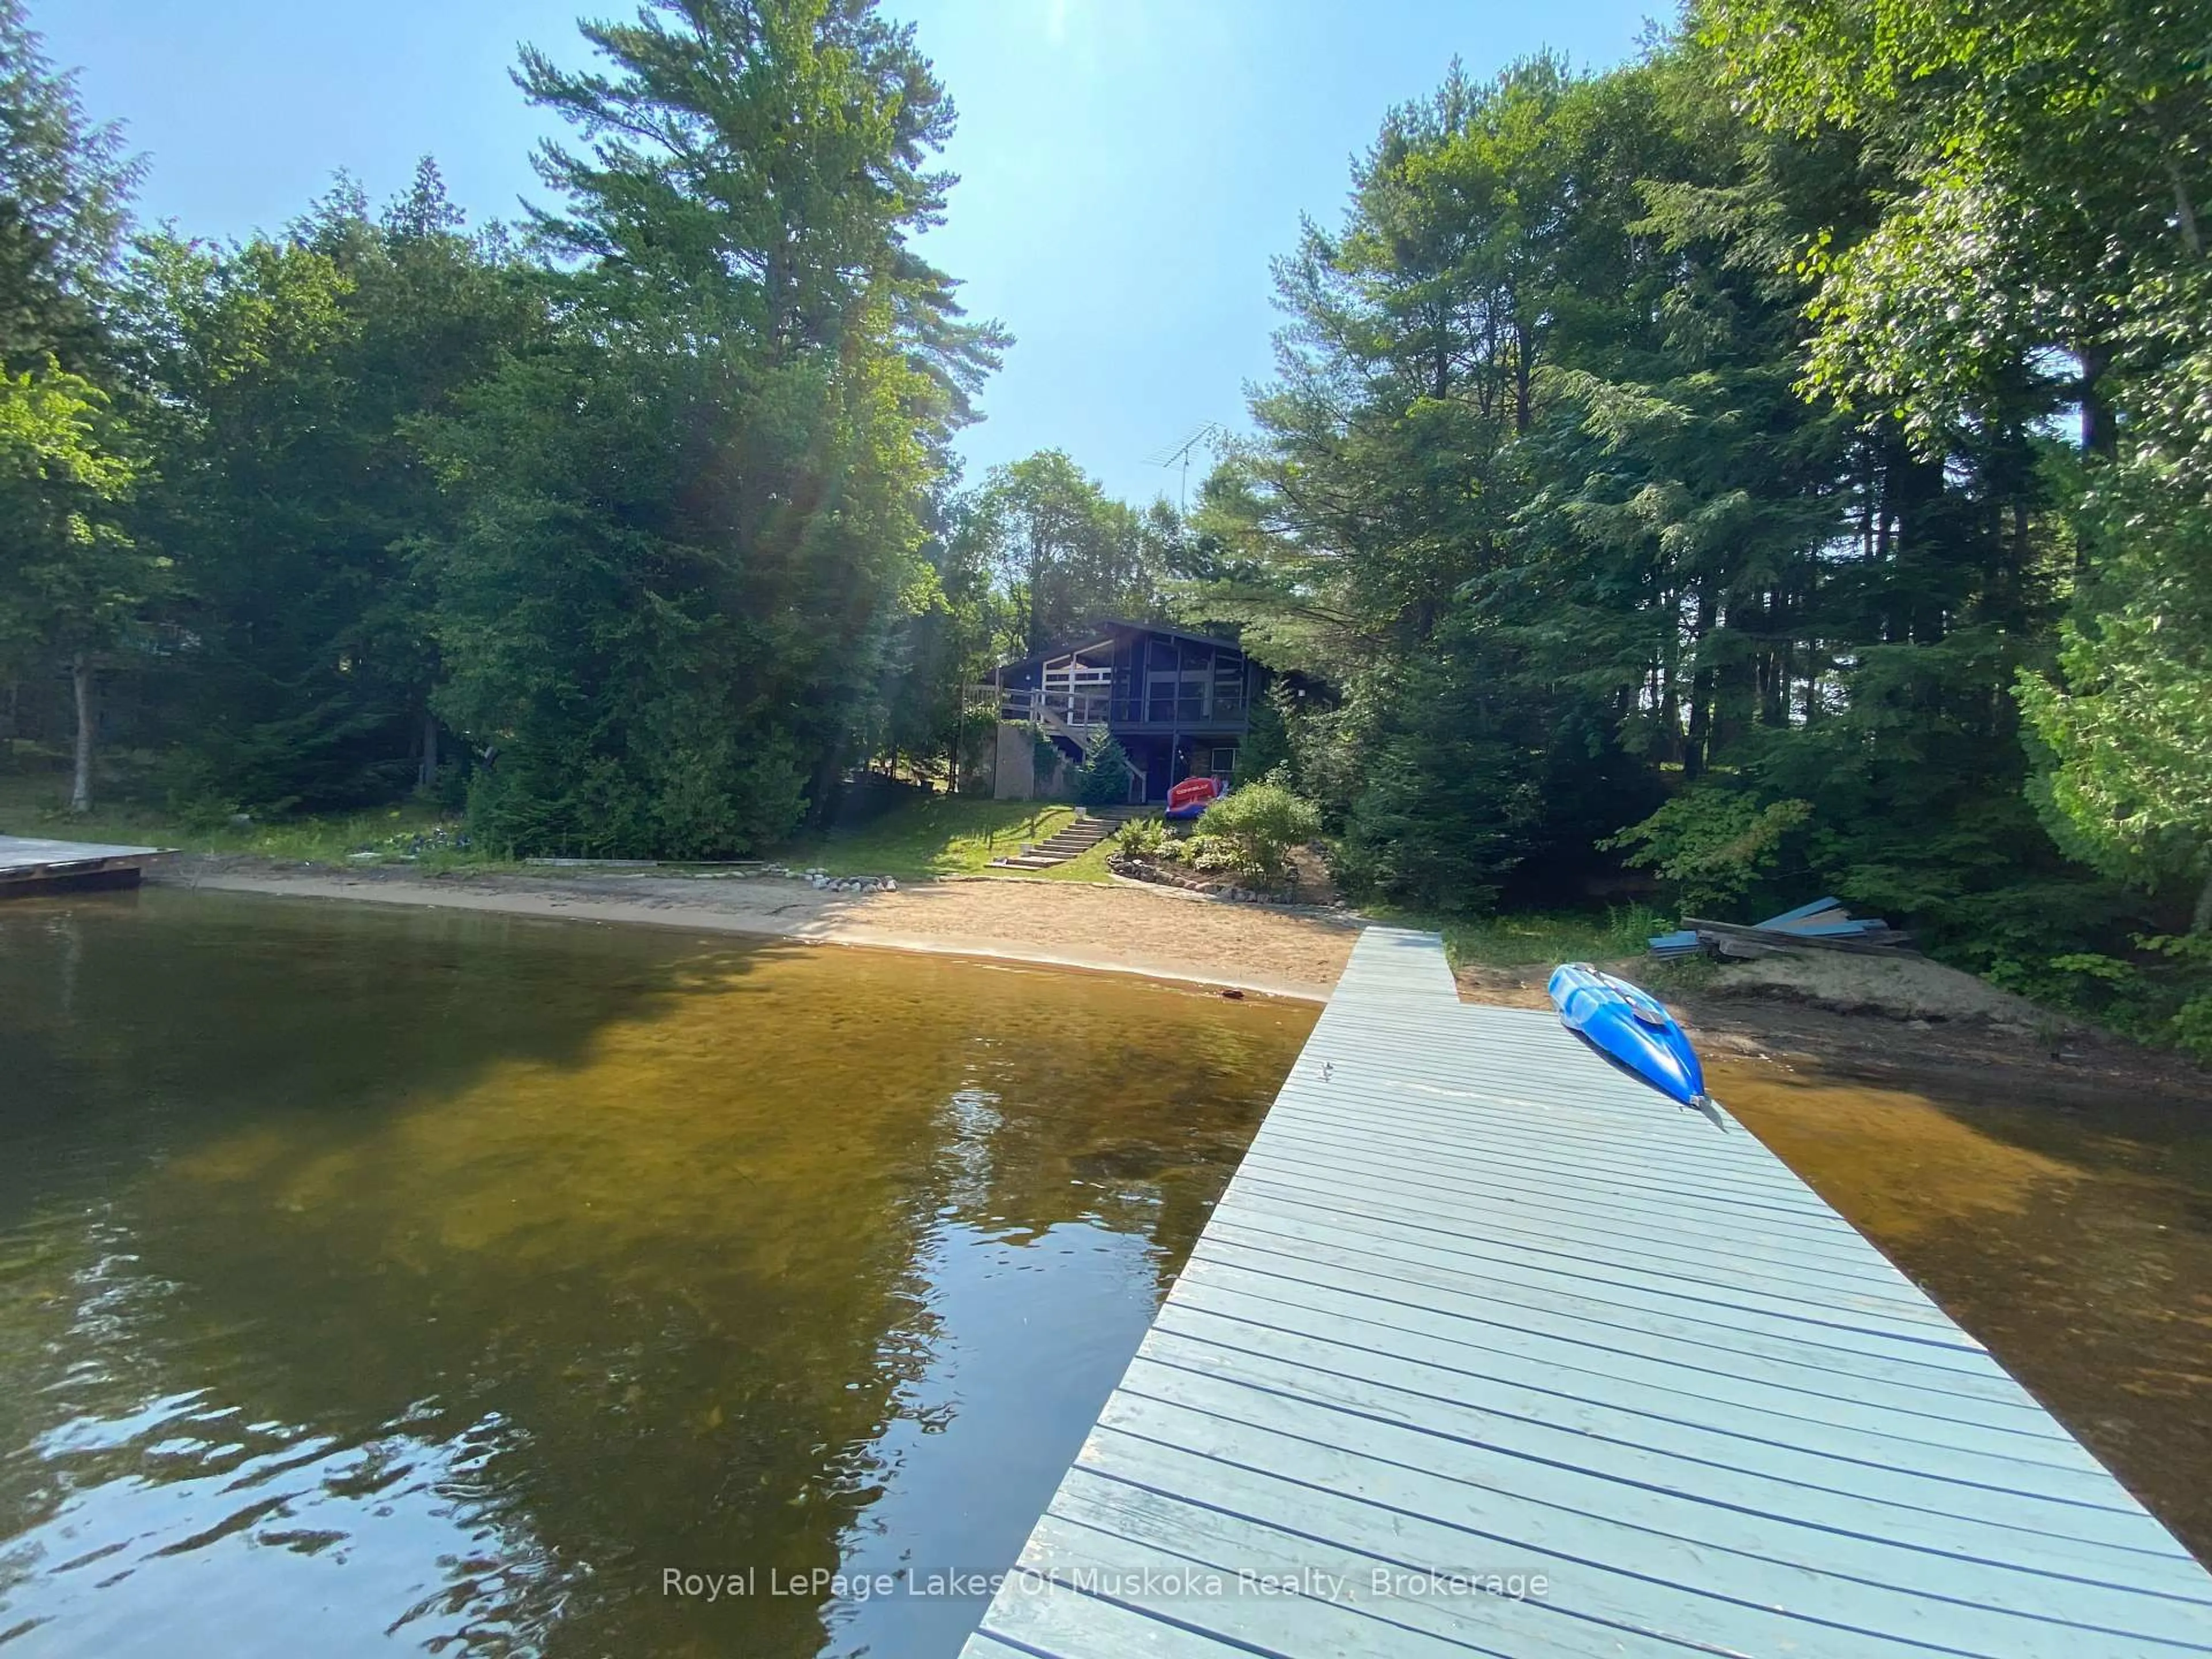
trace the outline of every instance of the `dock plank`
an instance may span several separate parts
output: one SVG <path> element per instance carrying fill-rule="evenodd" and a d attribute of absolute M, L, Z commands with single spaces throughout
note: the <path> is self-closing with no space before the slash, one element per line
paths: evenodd
<path fill-rule="evenodd" d="M 161 848 L 0 836 L 0 897 L 21 896 L 87 886 L 136 885 L 146 866 L 171 856 Z"/>
<path fill-rule="evenodd" d="M 1088 1659 L 1089 1656 L 1547 1655 L 1967 1656 L 1971 1659 L 2094 1659 L 2212 1653 L 2212 1577 L 2001 1365 L 1737 1122 L 1686 1112 L 1618 1073 L 1541 1012 L 1464 1006 L 1434 935 L 1370 928 L 1134 1359 L 967 1651 L 967 1659 Z M 1379 1588 L 1399 1575 L 1540 1574 L 1544 1594 L 1437 1595 Z M 1210 1592 L 1174 1571 L 1224 1575 Z"/>

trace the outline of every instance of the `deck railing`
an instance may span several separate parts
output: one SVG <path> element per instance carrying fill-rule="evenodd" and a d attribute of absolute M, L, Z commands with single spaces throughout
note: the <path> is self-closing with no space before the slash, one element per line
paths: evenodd
<path fill-rule="evenodd" d="M 1149 697 L 1015 688 L 1004 689 L 980 687 L 981 701 L 997 702 L 1000 719 L 1083 730 L 1102 724 L 1110 726 L 1192 725 L 1243 721 L 1249 711 L 1249 700 L 1241 694 L 1206 697 L 1203 689 L 1186 689 L 1177 695 L 1159 694 Z"/>

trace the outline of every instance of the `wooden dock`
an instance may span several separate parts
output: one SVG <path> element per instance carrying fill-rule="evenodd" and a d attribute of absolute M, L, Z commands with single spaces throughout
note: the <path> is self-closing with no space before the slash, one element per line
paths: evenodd
<path fill-rule="evenodd" d="M 1597 1058 L 1548 1014 L 1461 1005 L 1435 936 L 1371 928 L 1123 1380 L 965 1650 L 965 1659 L 1218 1659 L 1222 1656 L 1791 1656 L 1793 1659 L 2113 1659 L 2212 1653 L 2212 1577 L 1992 1358 L 1739 1124 L 1683 1110 Z"/>
<path fill-rule="evenodd" d="M 169 855 L 164 849 L 0 836 L 0 899 L 70 890 L 136 886 L 146 866 Z"/>

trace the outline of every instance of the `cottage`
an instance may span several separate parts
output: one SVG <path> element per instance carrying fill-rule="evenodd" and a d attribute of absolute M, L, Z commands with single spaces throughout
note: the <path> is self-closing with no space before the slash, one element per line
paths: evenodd
<path fill-rule="evenodd" d="M 1080 641 L 1000 666 L 985 694 L 996 704 L 1000 723 L 994 793 L 1005 799 L 1054 793 L 1055 778 L 1038 778 L 1031 730 L 1041 732 L 1070 768 L 1105 733 L 1118 740 L 1130 759 L 1129 803 L 1164 803 L 1174 784 L 1191 776 L 1212 776 L 1226 785 L 1249 726 L 1249 711 L 1266 673 L 1231 641 L 1164 625 L 1109 619 L 1084 631 Z"/>

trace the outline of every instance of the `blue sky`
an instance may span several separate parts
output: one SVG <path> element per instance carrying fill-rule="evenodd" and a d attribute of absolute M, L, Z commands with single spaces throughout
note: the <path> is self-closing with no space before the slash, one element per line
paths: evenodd
<path fill-rule="evenodd" d="M 971 311 L 1005 321 L 1018 341 L 984 399 L 988 419 L 963 440 L 972 473 L 1041 447 L 1062 447 L 1116 494 L 1138 501 L 1178 491 L 1179 476 L 1154 460 L 1204 423 L 1243 424 L 1245 385 L 1271 372 L 1269 258 L 1293 246 L 1302 212 L 1332 222 L 1341 210 L 1352 156 L 1369 143 L 1388 106 L 1432 89 L 1455 54 L 1481 76 L 1547 45 L 1593 67 L 1632 56 L 1647 17 L 1669 9 L 1650 0 L 1557 0 L 1549 4 L 1407 0 L 886 0 L 890 14 L 912 21 L 962 112 L 948 163 L 963 179 L 927 252 L 963 282 Z M 435 154 L 459 201 L 476 216 L 515 217 L 517 199 L 537 190 L 526 155 L 545 125 L 506 78 L 519 40 L 577 57 L 576 0 L 31 0 L 31 15 L 58 62 L 80 66 L 93 113 L 122 118 L 150 163 L 141 211 L 196 234 L 232 236 L 282 225 L 346 167 L 380 200 L 404 185 L 417 155 Z M 599 0 L 593 15 L 626 14 L 630 0 Z"/>

